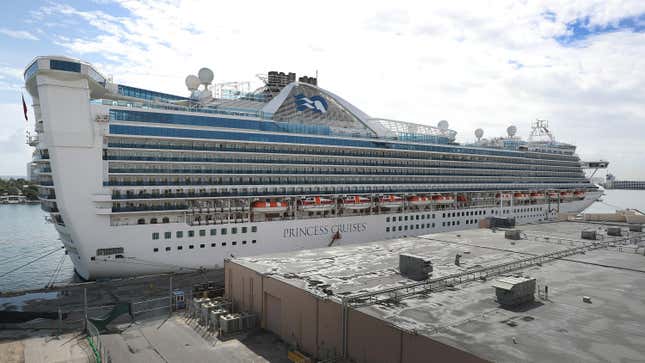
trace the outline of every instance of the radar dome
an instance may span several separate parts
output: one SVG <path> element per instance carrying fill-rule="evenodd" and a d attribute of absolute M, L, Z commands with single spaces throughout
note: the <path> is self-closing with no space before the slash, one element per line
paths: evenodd
<path fill-rule="evenodd" d="M 475 135 L 478 140 L 481 139 L 484 134 L 484 130 L 480 128 L 477 128 L 474 133 L 475 133 Z"/>
<path fill-rule="evenodd" d="M 192 91 L 197 90 L 200 84 L 200 80 L 197 76 L 193 75 L 188 75 L 185 80 L 185 83 L 188 89 L 188 90 Z"/>
<path fill-rule="evenodd" d="M 205 84 L 209 84 L 213 81 L 214 77 L 213 71 L 208 68 L 201 68 L 198 72 L 198 76 L 201 83 Z"/>
<path fill-rule="evenodd" d="M 449 129 L 449 125 L 448 121 L 444 120 L 442 120 L 438 122 L 438 128 L 443 131 L 447 131 Z"/>
<path fill-rule="evenodd" d="M 517 131 L 517 127 L 513 125 L 512 125 L 507 128 L 507 133 L 509 137 L 514 137 L 516 135 Z"/>

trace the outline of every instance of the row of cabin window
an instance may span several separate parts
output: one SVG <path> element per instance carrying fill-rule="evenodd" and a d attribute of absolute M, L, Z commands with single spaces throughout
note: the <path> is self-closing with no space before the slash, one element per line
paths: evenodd
<path fill-rule="evenodd" d="M 225 247 L 227 246 L 227 242 L 221 242 L 220 245 L 221 247 Z M 166 246 L 164 251 L 171 251 L 172 248 L 170 246 Z M 183 250 L 183 247 L 184 246 L 180 245 L 175 247 L 178 250 Z M 210 243 L 210 247 L 217 247 L 217 243 Z M 188 249 L 194 249 L 196 245 L 188 245 Z M 237 245 L 237 241 L 232 241 L 230 245 L 235 246 Z M 205 248 L 207 244 L 201 244 L 200 243 L 199 248 Z M 153 252 L 159 252 L 159 248 L 155 247 L 154 249 L 153 247 Z M 248 241 L 244 240 L 240 242 L 243 244 L 241 245 L 246 245 Z M 253 240 L 252 239 L 251 244 L 256 244 L 257 240 Z"/>
<path fill-rule="evenodd" d="M 159 240 L 160 236 L 159 232 L 152 232 L 152 240 Z M 172 232 L 164 232 L 164 239 L 172 239 Z M 186 232 L 188 237 L 195 237 L 195 230 L 190 230 Z M 183 238 L 184 234 L 184 231 L 176 231 L 176 238 Z M 217 235 L 217 230 L 217 228 L 210 229 L 210 236 L 213 236 Z M 206 236 L 206 230 L 202 228 L 199 232 L 199 236 L 202 237 Z M 238 234 L 238 227 L 231 227 L 231 234 Z M 220 235 L 227 235 L 228 229 L 226 228 L 221 228 Z M 248 227 L 241 227 L 240 229 L 242 234 L 247 233 L 248 231 Z M 253 233 L 257 232 L 257 226 L 251 226 L 251 232 Z"/>
<path fill-rule="evenodd" d="M 442 213 L 442 218 L 446 218 L 464 216 L 484 215 L 486 211 L 482 210 L 476 211 L 467 211 L 447 213 Z M 435 219 L 436 216 L 434 212 L 433 214 L 425 214 L 409 216 L 398 216 L 398 221 L 402 221 L 415 220 L 431 219 Z M 386 217 L 386 222 L 391 222 L 389 221 L 396 222 L 397 220 L 397 216 L 393 217 Z"/>
<path fill-rule="evenodd" d="M 427 223 L 424 228 L 424 224 L 422 224 L 398 226 L 398 231 L 408 230 L 408 229 L 412 230 L 416 229 L 433 228 L 435 227 L 435 223 Z M 393 226 L 391 227 L 387 227 L 385 228 L 386 232 L 393 232 L 397 231 L 397 226 Z"/>

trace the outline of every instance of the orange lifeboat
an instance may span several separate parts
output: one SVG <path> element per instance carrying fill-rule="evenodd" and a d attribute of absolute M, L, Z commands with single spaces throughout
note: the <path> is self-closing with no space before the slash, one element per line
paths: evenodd
<path fill-rule="evenodd" d="M 524 201 L 529 200 L 529 195 L 524 193 L 521 193 L 517 192 L 516 194 L 515 192 L 513 196 L 515 200 L 520 201 Z"/>
<path fill-rule="evenodd" d="M 464 195 L 457 195 L 457 202 L 464 203 L 468 201 L 467 197 Z"/>
<path fill-rule="evenodd" d="M 432 202 L 435 204 L 442 205 L 446 205 L 454 203 L 454 197 L 449 195 L 435 195 L 433 196 L 432 197 Z"/>
<path fill-rule="evenodd" d="M 512 194 L 510 193 L 500 193 L 496 194 L 495 198 L 499 200 L 508 200 L 512 199 Z"/>
<path fill-rule="evenodd" d="M 403 204 L 403 198 L 399 196 L 393 195 L 389 195 L 387 196 L 379 197 L 378 204 L 381 208 L 387 209 L 391 209 L 400 208 Z"/>
<path fill-rule="evenodd" d="M 407 199 L 410 204 L 414 206 L 421 207 L 431 204 L 432 202 L 431 198 L 430 198 L 426 196 L 411 196 Z"/>
<path fill-rule="evenodd" d="M 359 210 L 366 209 L 371 207 L 371 202 L 369 198 L 360 196 L 354 196 L 352 197 L 348 197 L 342 200 L 343 208 L 351 210 Z"/>
<path fill-rule="evenodd" d="M 325 211 L 330 210 L 334 208 L 335 204 L 333 200 L 327 198 L 323 198 L 319 196 L 315 196 L 317 197 L 307 198 L 302 201 L 302 209 L 308 211 L 312 212 Z"/>
<path fill-rule="evenodd" d="M 533 200 L 543 200 L 545 199 L 545 195 L 542 193 L 537 192 L 533 192 L 531 193 L 530 194 L 530 199 Z"/>
<path fill-rule="evenodd" d="M 575 193 L 574 191 L 574 196 L 578 199 L 584 199 L 585 197 L 585 192 L 583 191 L 576 191 Z"/>
<path fill-rule="evenodd" d="M 252 203 L 252 211 L 260 213 L 281 213 L 287 211 L 287 202 L 273 201 L 267 199 L 263 201 L 256 201 Z"/>
<path fill-rule="evenodd" d="M 558 193 L 556 192 L 549 192 L 548 195 L 550 199 L 554 199 L 557 200 L 558 198 Z"/>
<path fill-rule="evenodd" d="M 564 199 L 569 199 L 573 197 L 573 192 L 569 191 L 564 191 L 560 192 L 560 197 Z"/>

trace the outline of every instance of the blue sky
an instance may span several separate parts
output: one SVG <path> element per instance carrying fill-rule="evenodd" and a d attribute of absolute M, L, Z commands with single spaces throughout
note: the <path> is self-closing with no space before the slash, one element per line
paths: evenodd
<path fill-rule="evenodd" d="M 522 137 L 528 136 L 530 122 L 537 118 L 548 119 L 559 140 L 576 144 L 583 159 L 607 158 L 611 163 L 610 170 L 620 178 L 645 178 L 645 61 L 645 1 L 514 1 L 476 2 L 372 1 L 368 9 L 361 4 L 330 1 L 314 9 L 296 1 L 274 2 L 145 1 L 114 0 L 62 1 L 5 1 L 0 4 L 0 114 L 0 175 L 23 175 L 31 151 L 24 143 L 25 127 L 34 128 L 22 119 L 20 104 L 21 73 L 27 63 L 36 55 L 61 54 L 88 60 L 116 82 L 185 95 L 183 78 L 204 65 L 215 70 L 216 81 L 257 81 L 255 74 L 275 69 L 313 75 L 318 69 L 322 86 L 346 98 L 371 115 L 435 125 L 438 120 L 448 119 L 462 141 L 472 141 L 474 128 L 483 127 L 486 137 L 502 135 L 509 124 L 516 124 Z"/>

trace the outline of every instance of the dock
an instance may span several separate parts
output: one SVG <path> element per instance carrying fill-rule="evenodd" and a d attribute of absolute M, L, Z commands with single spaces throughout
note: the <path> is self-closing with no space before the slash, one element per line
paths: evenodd
<path fill-rule="evenodd" d="M 645 290 L 645 231 L 642 224 L 627 223 L 625 217 L 597 215 L 584 218 L 562 217 L 560 221 L 518 226 L 514 228 L 479 228 L 367 243 L 229 259 L 222 270 L 149 276 L 79 284 L 0 295 L 0 305 L 5 318 L 13 312 L 47 313 L 51 315 L 26 321 L 0 321 L 0 355 L 8 362 L 104 361 L 125 362 L 210 361 L 243 362 L 288 362 L 295 358 L 310 362 L 422 362 L 430 355 L 444 361 L 484 362 L 547 361 L 583 361 L 588 362 L 637 360 L 645 356 L 645 310 L 638 292 Z M 222 320 L 213 323 L 209 306 L 225 303 L 230 320 L 253 315 L 253 325 L 224 326 Z M 180 290 L 184 306 L 178 307 L 173 297 Z M 208 286 L 208 290 L 195 290 L 196 286 Z"/>

